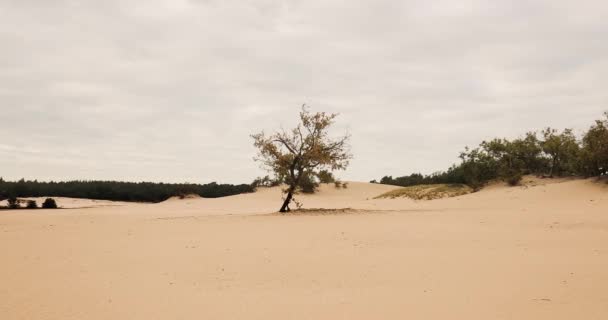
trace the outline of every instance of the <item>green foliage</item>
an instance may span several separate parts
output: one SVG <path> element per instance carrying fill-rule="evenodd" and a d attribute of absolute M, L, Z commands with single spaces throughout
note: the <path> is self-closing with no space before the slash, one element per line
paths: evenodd
<path fill-rule="evenodd" d="M 454 165 L 444 172 L 437 172 L 426 176 L 419 173 L 411 174 L 412 175 L 394 178 L 391 176 L 385 176 L 378 183 L 375 179 L 370 183 L 376 183 L 400 186 L 404 187 L 425 184 L 443 184 L 464 183 L 464 170 L 462 165 L 458 166 Z"/>
<path fill-rule="evenodd" d="M 316 180 L 314 175 L 310 172 L 306 172 L 302 177 L 299 182 L 298 188 L 302 193 L 309 194 L 315 193 L 319 185 L 319 184 Z"/>
<path fill-rule="evenodd" d="M 263 177 L 259 177 L 254 180 L 251 185 L 255 190 L 259 187 L 274 187 L 278 186 L 282 184 L 282 178 L 276 177 L 278 178 L 271 178 L 267 175 Z"/>
<path fill-rule="evenodd" d="M 561 133 L 554 129 L 550 128 L 547 128 L 541 132 L 544 138 L 540 145 L 543 151 L 550 159 L 549 172 L 549 176 L 557 175 L 574 174 L 578 172 L 577 163 L 580 158 L 580 147 L 571 129 L 566 129 Z"/>
<path fill-rule="evenodd" d="M 320 183 L 334 183 L 336 180 L 332 172 L 331 172 L 327 170 L 320 170 L 317 174 L 317 176 L 319 180 Z"/>
<path fill-rule="evenodd" d="M 35 200 L 28 200 L 26 206 L 27 209 L 37 209 L 38 207 L 38 206 Z"/>
<path fill-rule="evenodd" d="M 586 175 L 594 176 L 595 175 L 604 175 L 608 173 L 608 111 L 604 114 L 606 119 L 601 120 L 597 120 L 595 124 L 591 126 L 587 133 L 584 135 L 582 144 L 581 165 L 581 170 L 585 172 Z"/>
<path fill-rule="evenodd" d="M 519 138 L 514 140 L 509 144 L 511 145 L 510 152 L 512 153 L 515 160 L 516 168 L 526 174 L 541 172 L 547 165 L 547 160 L 543 157 L 540 142 L 535 132 L 527 132 L 524 138 Z"/>
<path fill-rule="evenodd" d="M 425 176 L 421 174 L 414 174 L 407 176 L 395 178 L 391 176 L 384 176 L 379 183 L 403 186 L 410 186 L 426 184 L 464 183 L 475 189 L 479 189 L 490 180 L 500 179 L 512 185 L 518 185 L 525 174 L 532 174 L 554 176 L 569 176 L 573 175 L 590 176 L 604 175 L 608 173 L 608 113 L 605 113 L 605 119 L 597 121 L 585 134 L 582 141 L 578 140 L 571 129 L 566 129 L 560 132 L 551 128 L 547 128 L 541 131 L 540 140 L 535 132 L 528 132 L 524 137 L 512 140 L 502 139 L 495 139 L 483 142 L 476 148 L 471 149 L 467 148 L 460 155 L 461 163 L 453 166 L 446 171 Z"/>
<path fill-rule="evenodd" d="M 52 198 L 48 198 L 43 202 L 42 207 L 42 208 L 47 209 L 54 209 L 58 208 L 56 201 Z"/>
<path fill-rule="evenodd" d="M 481 147 L 470 150 L 467 148 L 464 153 L 463 151 L 460 156 L 462 161 L 461 167 L 463 172 L 462 178 L 464 183 L 477 190 L 483 186 L 486 182 L 497 178 L 498 174 L 498 162 L 487 151 L 482 142 Z"/>
<path fill-rule="evenodd" d="M 50 182 L 26 181 L 22 179 L 16 182 L 0 181 L 0 193 L 17 197 L 65 197 L 120 201 L 149 202 L 161 202 L 173 196 L 188 194 L 194 194 L 208 198 L 214 198 L 244 193 L 253 192 L 254 188 L 250 184 L 236 185 L 211 183 L 203 185 L 195 184 L 171 184 L 142 182 L 138 183 L 109 181 L 84 181 Z"/>

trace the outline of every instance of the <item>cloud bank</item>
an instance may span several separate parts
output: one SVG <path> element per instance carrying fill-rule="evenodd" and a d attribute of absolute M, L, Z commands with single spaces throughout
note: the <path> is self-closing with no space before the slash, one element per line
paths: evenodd
<path fill-rule="evenodd" d="M 313 111 L 340 112 L 337 130 L 351 132 L 355 158 L 349 170 L 339 175 L 346 180 L 369 180 L 387 174 L 429 173 L 450 166 L 464 147 L 495 136 L 513 137 L 545 126 L 568 127 L 583 130 L 608 109 L 608 41 L 604 41 L 608 31 L 608 3 L 601 1 L 346 1 L 123 0 L 119 1 L 0 0 L 0 169 L 4 178 L 140 180 L 178 182 L 248 182 L 263 173 L 252 160 L 255 152 L 249 133 L 294 125 L 301 104 L 309 104 Z"/>

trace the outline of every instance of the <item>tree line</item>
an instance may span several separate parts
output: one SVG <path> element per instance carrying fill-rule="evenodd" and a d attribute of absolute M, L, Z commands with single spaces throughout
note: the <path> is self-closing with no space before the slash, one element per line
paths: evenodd
<path fill-rule="evenodd" d="M 605 175 L 608 170 L 608 111 L 602 120 L 598 120 L 578 139 L 571 128 L 560 131 L 552 128 L 547 128 L 539 132 L 528 132 L 522 137 L 511 140 L 498 138 L 483 142 L 476 148 L 467 148 L 459 154 L 460 163 L 454 165 L 447 170 L 428 175 L 417 173 L 400 177 L 385 176 L 378 183 L 402 186 L 409 186 L 423 184 L 458 183 L 466 184 L 477 189 L 492 180 L 501 179 L 512 185 L 518 185 L 523 175 L 530 174 L 548 177 L 563 176 L 580 176 L 587 177 Z M 377 183 L 375 179 L 371 182 Z"/>
<path fill-rule="evenodd" d="M 247 184 L 234 185 L 213 183 L 205 184 L 191 184 L 187 183 L 175 184 L 143 182 L 91 181 L 44 182 L 24 180 L 14 181 L 6 181 L 0 178 L 0 200 L 24 197 L 64 197 L 119 201 L 144 202 L 160 202 L 174 196 L 182 196 L 190 194 L 195 194 L 207 198 L 215 198 L 245 193 L 254 192 L 254 186 Z"/>

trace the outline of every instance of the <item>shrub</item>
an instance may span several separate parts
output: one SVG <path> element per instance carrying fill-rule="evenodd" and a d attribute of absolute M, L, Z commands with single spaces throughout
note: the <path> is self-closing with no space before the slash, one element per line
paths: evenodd
<path fill-rule="evenodd" d="M 515 186 L 519 185 L 523 177 L 521 173 L 515 173 L 511 175 L 505 179 L 510 186 Z"/>
<path fill-rule="evenodd" d="M 16 209 L 20 208 L 20 206 L 19 202 L 17 198 L 12 196 L 8 198 L 8 208 L 11 209 Z"/>
<path fill-rule="evenodd" d="M 37 201 L 32 200 L 28 200 L 27 203 L 26 208 L 30 209 L 34 209 L 38 208 L 38 206 L 36 202 Z"/>
<path fill-rule="evenodd" d="M 301 192 L 309 194 L 315 193 L 319 185 L 318 184 L 315 180 L 313 175 L 311 174 L 305 174 L 301 179 L 300 184 L 299 182 L 299 187 L 301 190 Z"/>
<path fill-rule="evenodd" d="M 320 183 L 332 183 L 336 182 L 336 180 L 332 173 L 330 171 L 326 170 L 322 170 L 317 174 L 318 180 L 319 178 Z"/>
<path fill-rule="evenodd" d="M 343 182 L 338 180 L 334 182 L 335 188 L 340 189 L 338 188 L 346 189 L 348 188 L 348 184 L 347 182 Z"/>
<path fill-rule="evenodd" d="M 54 209 L 58 208 L 58 207 L 55 200 L 52 198 L 47 198 L 42 205 L 42 208 L 49 209 Z"/>

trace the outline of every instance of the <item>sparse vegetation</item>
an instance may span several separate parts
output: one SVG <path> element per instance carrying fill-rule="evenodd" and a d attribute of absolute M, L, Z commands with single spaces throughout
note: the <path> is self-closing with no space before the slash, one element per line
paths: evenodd
<path fill-rule="evenodd" d="M 477 147 L 471 149 L 467 147 L 460 155 L 461 162 L 451 167 L 446 171 L 438 172 L 431 175 L 423 175 L 418 173 L 396 178 L 387 175 L 381 179 L 379 183 L 402 186 L 410 186 L 434 184 L 465 184 L 476 190 L 480 188 L 490 181 L 498 179 L 506 182 L 510 185 L 514 186 L 519 184 L 523 175 L 532 174 L 545 177 L 564 176 L 595 176 L 606 175 L 608 168 L 608 111 L 603 120 L 598 120 L 584 135 L 582 139 L 578 140 L 571 129 L 560 131 L 550 128 L 543 129 L 540 135 L 534 132 L 529 132 L 523 137 L 512 140 L 504 139 L 495 139 L 488 141 L 484 141 Z"/>
<path fill-rule="evenodd" d="M 336 180 L 334 183 L 335 188 L 338 189 L 342 188 L 343 189 L 347 189 L 348 187 L 348 182 L 343 182 L 339 180 Z"/>
<path fill-rule="evenodd" d="M 466 185 L 462 184 L 434 184 L 430 185 L 418 185 L 406 187 L 394 190 L 375 197 L 377 199 L 388 198 L 392 199 L 397 198 L 408 198 L 416 200 L 431 200 L 443 198 L 461 196 L 473 192 L 473 189 Z"/>

